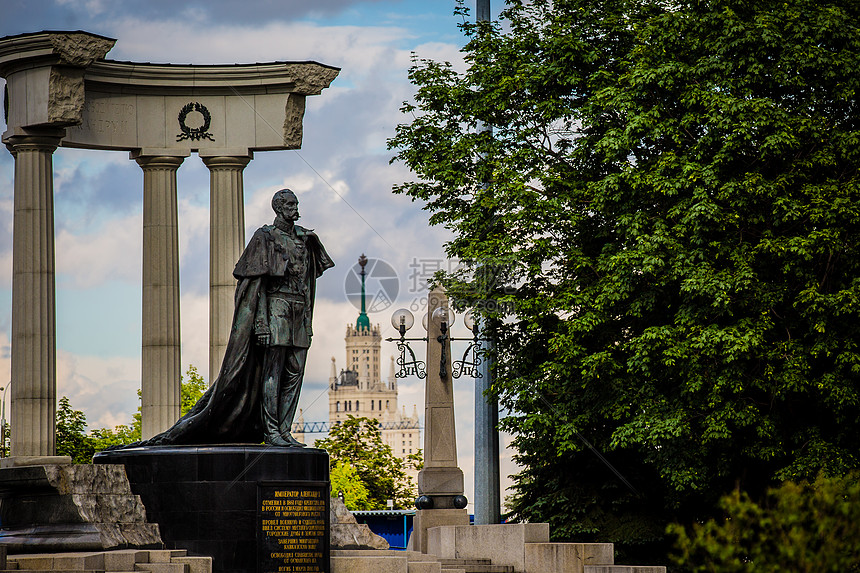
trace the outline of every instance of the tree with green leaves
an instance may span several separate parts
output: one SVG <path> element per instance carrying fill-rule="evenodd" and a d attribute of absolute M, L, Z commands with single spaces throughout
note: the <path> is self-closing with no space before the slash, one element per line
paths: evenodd
<path fill-rule="evenodd" d="M 772 573 L 793 572 L 840 573 L 860 570 L 860 475 L 854 472 L 845 476 L 828 478 L 821 475 L 813 481 L 787 482 L 778 487 L 771 488 L 761 502 L 753 501 L 747 493 L 736 490 L 722 499 L 720 505 L 725 514 L 721 517 L 687 527 L 676 525 L 670 526 L 670 532 L 677 535 L 674 563 L 695 572 L 746 573 Z"/>
<path fill-rule="evenodd" d="M 455 299 L 482 312 L 487 333 L 497 340 L 494 391 L 511 414 L 501 424 L 512 433 L 521 466 L 509 503 L 514 519 L 549 522 L 555 539 L 614 541 L 629 561 L 665 556 L 667 522 L 688 523 L 715 515 L 719 498 L 738 486 L 756 499 L 782 480 L 841 474 L 860 465 L 860 36 L 860 4 L 851 0 L 673 0 L 508 0 L 498 23 L 464 24 L 466 68 L 416 58 L 409 73 L 417 94 L 402 109 L 409 117 L 388 144 L 418 178 L 394 189 L 426 204 L 431 222 L 451 229 L 448 255 L 466 261 L 463 270 L 440 278 Z"/>
<path fill-rule="evenodd" d="M 204 378 L 200 375 L 195 366 L 190 364 L 186 373 L 187 380 L 182 376 L 180 377 L 181 391 L 180 416 L 184 416 L 196 403 L 206 391 L 208 387 Z"/>
<path fill-rule="evenodd" d="M 348 485 L 344 487 L 360 492 L 362 487 L 366 492 L 366 508 L 350 504 L 346 497 L 347 490 L 335 485 L 333 476 L 332 494 L 337 495 L 338 491 L 343 491 L 348 509 L 386 509 L 388 500 L 393 500 L 394 508 L 401 509 L 410 506 L 416 497 L 416 492 L 412 491 L 401 460 L 396 457 L 389 446 L 383 442 L 378 421 L 370 418 L 350 416 L 346 420 L 333 426 L 330 430 L 328 437 L 314 441 L 314 446 L 329 451 L 332 475 L 352 484 L 356 477 L 361 484 Z M 353 498 L 360 499 L 361 493 L 356 493 Z M 349 466 L 353 470 L 348 470 L 345 466 Z"/>
<path fill-rule="evenodd" d="M 72 457 L 72 463 L 81 464 L 91 463 L 92 457 L 95 452 L 93 441 L 86 433 L 87 424 L 85 415 L 82 411 L 73 409 L 68 398 L 64 396 L 60 398 L 56 416 L 56 455 Z"/>
<path fill-rule="evenodd" d="M 357 471 L 356 468 L 349 463 L 341 460 L 336 462 L 331 466 L 330 473 L 331 491 L 332 497 L 342 497 L 344 503 L 347 508 L 353 511 L 360 510 L 370 510 L 374 508 L 369 498 L 368 491 Z"/>

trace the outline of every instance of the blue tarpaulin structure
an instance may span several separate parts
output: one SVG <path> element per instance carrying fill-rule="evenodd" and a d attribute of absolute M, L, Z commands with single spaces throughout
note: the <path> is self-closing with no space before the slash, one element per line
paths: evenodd
<path fill-rule="evenodd" d="M 373 511 L 356 511 L 352 512 L 358 522 L 367 524 L 373 532 L 387 540 L 391 549 L 404 551 L 413 527 L 413 521 L 416 511 L 412 510 L 377 510 Z"/>

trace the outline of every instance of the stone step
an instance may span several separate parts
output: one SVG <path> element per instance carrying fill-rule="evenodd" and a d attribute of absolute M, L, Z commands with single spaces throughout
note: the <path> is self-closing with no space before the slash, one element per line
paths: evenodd
<path fill-rule="evenodd" d="M 151 563 L 137 563 L 135 566 L 135 571 L 150 573 L 187 573 L 187 565 L 182 563 L 159 562 Z"/>
<path fill-rule="evenodd" d="M 632 566 L 626 565 L 586 565 L 584 568 L 584 573 L 666 573 L 666 566 L 646 566 L 636 565 Z"/>
<path fill-rule="evenodd" d="M 206 556 L 183 556 L 179 557 L 173 557 L 170 562 L 173 563 L 183 564 L 186 566 L 185 573 L 212 573 L 212 557 Z"/>
<path fill-rule="evenodd" d="M 493 565 L 491 559 L 440 559 L 444 571 L 449 568 L 455 569 L 458 568 L 462 569 L 467 573 L 514 573 L 515 569 L 509 565 Z"/>
<path fill-rule="evenodd" d="M 26 573 L 105 573 L 100 570 L 91 570 L 69 569 L 28 569 Z M 8 569 L 0 570 L 0 573 L 5 573 L 9 572 L 14 571 L 20 572 L 22 570 L 14 569 Z"/>
<path fill-rule="evenodd" d="M 148 563 L 170 563 L 173 558 L 187 556 L 187 550 L 183 549 L 167 549 L 163 550 L 147 550 L 146 553 L 148 556 Z"/>
<path fill-rule="evenodd" d="M 441 564 L 437 561 L 415 561 L 409 560 L 407 563 L 407 573 L 442 573 Z"/>
<path fill-rule="evenodd" d="M 333 551 L 330 559 L 331 573 L 407 573 L 408 562 L 405 555 L 391 555 L 384 551 L 375 552 L 371 550 L 354 554 L 350 551 L 337 551 L 337 555 Z"/>
<path fill-rule="evenodd" d="M 104 571 L 104 559 L 102 553 L 64 553 L 60 554 L 26 554 L 9 556 L 7 567 L 19 570 L 36 571 L 58 571 L 62 570 L 79 571 Z"/>

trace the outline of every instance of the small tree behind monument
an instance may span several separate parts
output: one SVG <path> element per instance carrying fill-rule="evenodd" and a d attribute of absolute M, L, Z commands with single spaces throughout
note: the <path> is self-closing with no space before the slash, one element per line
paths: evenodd
<path fill-rule="evenodd" d="M 328 438 L 316 440 L 314 446 L 328 451 L 332 468 L 333 481 L 332 494 L 337 495 L 334 483 L 334 476 L 348 475 L 352 472 L 344 472 L 341 464 L 347 464 L 355 469 L 355 474 L 367 492 L 367 508 L 352 507 L 347 503 L 348 509 L 386 509 L 388 500 L 393 500 L 395 509 L 402 509 L 408 507 L 417 495 L 412 490 L 403 467 L 403 462 L 396 457 L 389 446 L 383 443 L 378 421 L 369 418 L 349 416 L 347 420 L 331 428 Z"/>

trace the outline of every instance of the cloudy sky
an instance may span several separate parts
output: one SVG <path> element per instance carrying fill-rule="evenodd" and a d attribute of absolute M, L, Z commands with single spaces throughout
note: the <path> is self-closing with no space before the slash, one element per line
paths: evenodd
<path fill-rule="evenodd" d="M 455 0 L 242 0 L 115 2 L 107 0 L 1 0 L 0 36 L 47 30 L 82 30 L 117 39 L 107 59 L 142 62 L 212 64 L 313 60 L 343 69 L 330 88 L 308 99 L 302 150 L 258 153 L 244 172 L 246 237 L 273 217 L 269 204 L 273 191 L 288 186 L 299 194 L 303 226 L 314 228 L 337 265 L 319 280 L 313 338 L 301 402 L 307 421 L 327 421 L 327 385 L 332 355 L 344 367 L 344 332 L 358 312 L 348 298 L 350 272 L 360 254 L 387 262 L 397 273 L 397 300 L 392 306 L 378 305 L 369 317 L 381 325 L 384 337 L 394 335 L 388 321 L 393 310 L 403 306 L 422 307 L 422 279 L 445 264 L 442 246 L 449 235 L 444 229 L 429 227 L 421 205 L 391 193 L 392 185 L 412 178 L 402 165 L 390 163 L 386 143 L 397 124 L 407 121 L 398 108 L 414 92 L 406 77 L 411 55 L 461 64 L 459 50 L 463 43 L 454 14 Z M 59 149 L 54 155 L 56 252 L 58 396 L 68 396 L 74 408 L 83 410 L 92 429 L 129 422 L 137 404 L 136 389 L 140 387 L 142 171 L 125 153 Z M 195 365 L 208 381 L 208 171 L 196 155 L 190 156 L 178 171 L 180 246 L 182 365 Z M 0 386 L 9 380 L 13 166 L 12 156 L 4 150 L 0 156 Z M 455 400 L 460 464 L 466 474 L 467 497 L 472 500 L 473 381 L 460 378 Z M 414 404 L 423 418 L 423 385 L 416 379 L 400 380 L 400 402 L 411 413 Z M 395 352 L 394 344 L 382 342 L 384 358 Z M 372 295 L 383 286 L 372 279 L 367 288 Z M 458 318 L 454 335 L 467 336 Z"/>

